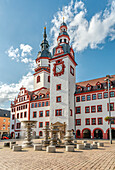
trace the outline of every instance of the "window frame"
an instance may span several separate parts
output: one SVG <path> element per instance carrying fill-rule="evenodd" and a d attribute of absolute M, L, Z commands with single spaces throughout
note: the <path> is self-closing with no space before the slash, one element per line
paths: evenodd
<path fill-rule="evenodd" d="M 90 113 L 90 106 L 85 106 L 85 113 Z M 86 112 L 86 109 L 89 108 L 89 112 Z"/>
<path fill-rule="evenodd" d="M 76 126 L 81 126 L 81 120 L 82 119 L 77 119 L 76 119 Z M 77 124 L 77 121 L 79 120 L 80 122 L 80 124 Z"/>
<path fill-rule="evenodd" d="M 91 118 L 91 125 L 96 125 L 96 118 Z M 95 124 L 93 124 L 93 120 L 95 120 Z"/>

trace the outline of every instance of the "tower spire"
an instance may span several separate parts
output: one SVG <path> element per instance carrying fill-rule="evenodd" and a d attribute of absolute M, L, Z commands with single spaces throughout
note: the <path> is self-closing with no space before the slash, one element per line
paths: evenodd
<path fill-rule="evenodd" d="M 43 37 L 45 41 L 47 37 L 46 31 L 46 27 L 44 27 L 44 32 Z"/>

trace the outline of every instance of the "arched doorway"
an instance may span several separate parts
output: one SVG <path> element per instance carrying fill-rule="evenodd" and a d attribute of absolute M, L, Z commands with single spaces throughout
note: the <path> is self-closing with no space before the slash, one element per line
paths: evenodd
<path fill-rule="evenodd" d="M 83 132 L 83 138 L 91 138 L 91 130 L 89 129 L 83 129 L 82 134 Z"/>
<path fill-rule="evenodd" d="M 76 133 L 76 138 L 80 138 L 81 134 L 80 135 L 80 130 L 77 130 Z"/>
<path fill-rule="evenodd" d="M 95 129 L 94 132 L 94 138 L 99 139 L 103 139 L 103 133 L 101 129 Z"/>
<path fill-rule="evenodd" d="M 112 139 L 115 139 L 115 129 L 113 129 L 111 130 L 112 134 Z M 107 131 L 107 137 L 109 140 L 109 128 Z"/>

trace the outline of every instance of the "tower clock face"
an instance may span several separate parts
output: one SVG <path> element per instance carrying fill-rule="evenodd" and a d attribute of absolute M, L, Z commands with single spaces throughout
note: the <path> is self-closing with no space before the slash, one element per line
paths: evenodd
<path fill-rule="evenodd" d="M 64 74 L 65 66 L 64 61 L 60 60 L 58 60 L 58 62 L 57 60 L 55 64 L 54 62 L 53 72 L 54 76 L 62 76 L 60 75 Z"/>
<path fill-rule="evenodd" d="M 56 65 L 56 73 L 60 73 L 62 70 L 62 64 L 58 65 Z"/>

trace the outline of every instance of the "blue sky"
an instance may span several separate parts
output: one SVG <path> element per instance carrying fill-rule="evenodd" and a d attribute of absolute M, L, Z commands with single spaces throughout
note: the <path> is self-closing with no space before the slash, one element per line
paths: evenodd
<path fill-rule="evenodd" d="M 85 0 L 79 1 L 73 0 L 41 0 L 43 1 L 35 0 L 0 0 L 0 95 L 0 108 L 10 108 L 10 102 L 17 94 L 21 85 L 23 85 L 32 90 L 33 86 L 32 81 L 33 81 L 32 77 L 34 65 L 34 61 L 40 48 L 40 44 L 43 38 L 43 28 L 46 24 L 48 37 L 51 49 L 56 45 L 56 38 L 58 34 L 60 25 L 62 21 L 63 15 L 65 18 L 65 22 L 67 23 L 72 45 L 75 51 L 76 61 L 78 63 L 77 70 L 77 82 L 102 77 L 107 75 L 105 74 L 115 74 L 114 70 L 115 56 L 115 49 L 114 51 L 115 43 L 115 0 L 108 1 L 106 0 Z"/>

